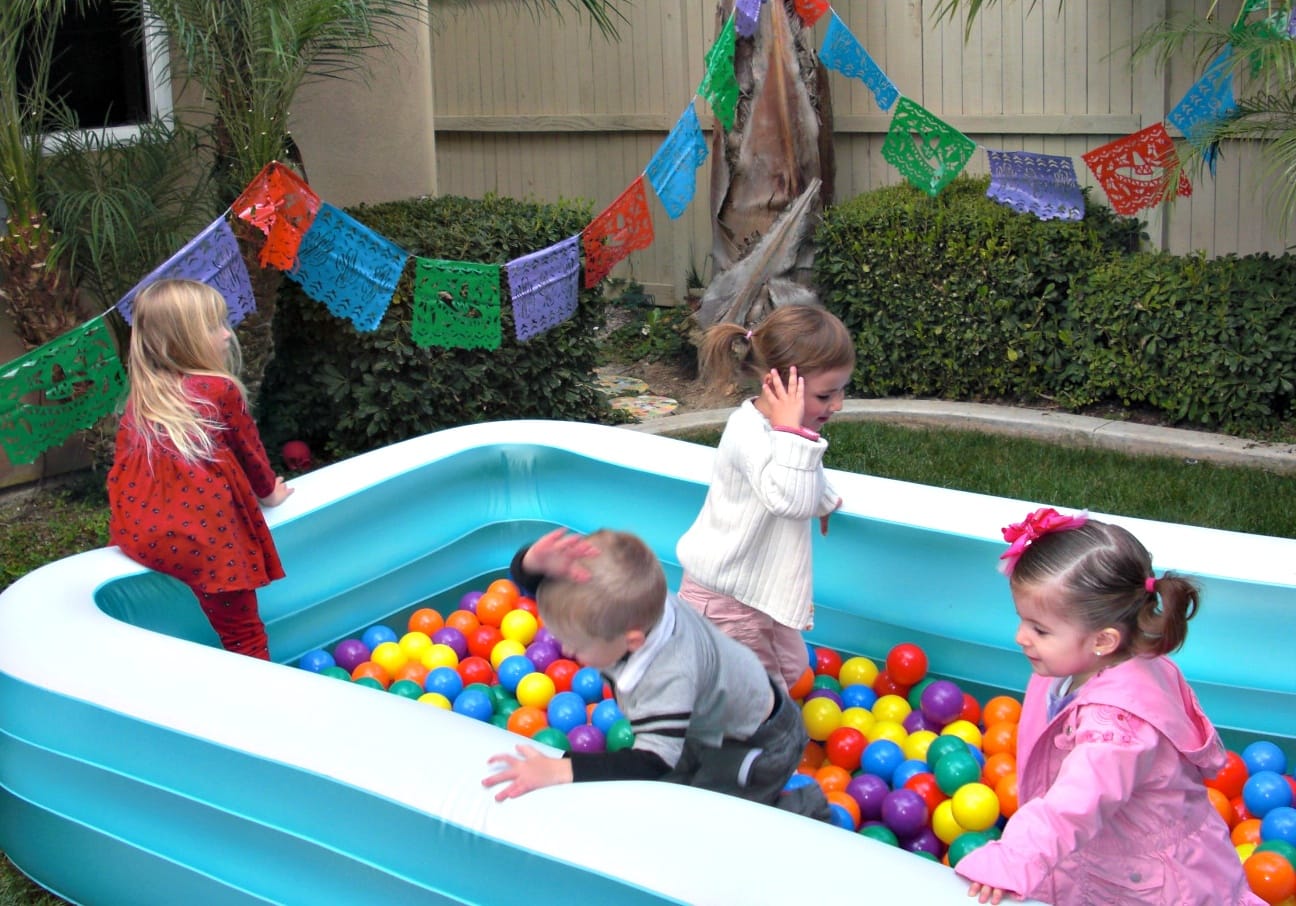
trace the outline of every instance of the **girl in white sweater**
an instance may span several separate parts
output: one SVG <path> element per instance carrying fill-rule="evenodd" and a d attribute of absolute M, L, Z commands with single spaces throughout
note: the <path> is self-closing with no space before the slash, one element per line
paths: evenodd
<path fill-rule="evenodd" d="M 818 431 L 841 406 L 856 362 L 852 337 L 838 318 L 820 306 L 806 304 L 779 307 L 752 331 L 730 322 L 710 327 L 699 350 L 702 379 L 712 384 L 733 379 L 737 373 L 760 381 L 760 395 L 744 402 L 729 418 L 718 448 L 711 485 L 700 514 L 677 544 L 677 556 L 685 571 L 678 596 L 730 636 L 751 648 L 783 689 L 793 686 L 807 667 L 807 652 L 801 633 L 813 624 L 810 520 L 817 516 L 826 535 L 828 516 L 843 504 L 826 479 L 822 461 L 827 444 Z"/>

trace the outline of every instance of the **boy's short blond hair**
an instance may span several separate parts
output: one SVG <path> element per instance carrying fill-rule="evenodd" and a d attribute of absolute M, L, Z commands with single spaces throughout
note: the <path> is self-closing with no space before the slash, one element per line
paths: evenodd
<path fill-rule="evenodd" d="M 544 578 L 537 591 L 537 604 L 543 619 L 556 625 L 576 628 L 601 641 L 612 640 L 632 630 L 649 631 L 662 616 L 667 590 L 666 579 L 659 559 L 641 539 L 631 533 L 602 529 L 588 536 L 587 540 L 599 550 L 599 555 L 580 561 L 591 575 L 584 583 L 556 577 Z"/>

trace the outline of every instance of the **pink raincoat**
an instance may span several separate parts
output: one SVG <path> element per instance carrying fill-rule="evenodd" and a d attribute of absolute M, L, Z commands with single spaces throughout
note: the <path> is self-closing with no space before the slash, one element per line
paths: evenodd
<path fill-rule="evenodd" d="M 1092 676 L 1052 721 L 1047 720 L 1049 677 L 1033 676 L 1026 692 L 1018 737 L 1017 761 L 1020 808 L 1006 825 L 1001 839 L 974 850 L 958 862 L 955 871 L 968 879 L 1061 906 L 1107 906 L 1145 903 L 1160 906 L 1265 906 L 1249 889 L 1226 825 L 1209 801 L 1202 781 L 1224 766 L 1225 750 L 1177 666 L 1166 657 L 1135 657 Z"/>

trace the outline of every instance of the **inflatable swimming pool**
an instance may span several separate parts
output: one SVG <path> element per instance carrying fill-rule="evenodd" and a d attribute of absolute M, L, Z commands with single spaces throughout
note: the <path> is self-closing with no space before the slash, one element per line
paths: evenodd
<path fill-rule="evenodd" d="M 96 904 L 193 903 L 781 903 L 851 891 L 877 902 L 966 903 L 965 887 L 947 868 L 840 829 L 728 797 L 659 783 L 569 784 L 498 804 L 481 785 L 488 756 L 512 748 L 518 737 L 459 715 L 282 665 L 383 621 L 395 627 L 418 606 L 452 608 L 462 593 L 502 575 L 516 547 L 557 524 L 585 531 L 608 525 L 636 531 L 657 550 L 675 584 L 674 544 L 703 501 L 712 449 L 610 427 L 522 420 L 469 426 L 417 438 L 294 479 L 295 495 L 268 515 L 290 577 L 261 592 L 275 664 L 224 653 L 184 586 L 135 566 L 115 549 L 94 550 L 35 570 L 0 595 L 0 846 L 25 873 L 69 900 Z M 845 503 L 826 538 L 816 538 L 818 620 L 810 641 L 878 658 L 901 640 L 922 644 L 935 671 L 978 689 L 1021 690 L 1028 670 L 1012 641 L 1015 621 L 1003 578 L 996 572 L 1000 526 L 1020 519 L 1032 504 L 835 472 Z M 1179 661 L 1214 720 L 1240 738 L 1264 734 L 1291 749 L 1296 726 L 1296 680 L 1287 639 L 1296 609 L 1296 542 L 1112 517 L 1128 526 L 1153 550 L 1157 569 L 1179 568 L 1204 579 L 1205 604 Z"/>

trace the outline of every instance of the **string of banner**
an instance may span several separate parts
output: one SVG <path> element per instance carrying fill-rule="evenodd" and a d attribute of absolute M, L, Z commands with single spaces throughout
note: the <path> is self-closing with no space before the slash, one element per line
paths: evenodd
<path fill-rule="evenodd" d="M 705 74 L 688 106 L 639 176 L 579 234 L 501 265 L 419 258 L 320 198 L 291 170 L 274 161 L 256 176 L 231 207 L 112 306 L 129 324 L 134 296 L 141 287 L 162 278 L 188 278 L 212 285 L 225 296 L 235 325 L 255 309 L 250 279 L 228 218 L 231 212 L 266 235 L 258 263 L 284 272 L 310 296 L 362 332 L 377 330 L 410 258 L 414 258 L 411 336 L 419 346 L 498 349 L 502 341 L 501 274 L 507 280 L 517 342 L 524 343 L 569 319 L 576 311 L 584 252 L 584 287 L 596 287 L 621 260 L 655 240 L 645 184 L 650 186 L 672 220 L 682 215 L 695 196 L 696 170 L 709 155 L 694 105 L 702 97 L 725 130 L 733 127 L 739 90 L 734 69 L 736 39 L 755 34 L 763 0 L 739 0 L 705 58 Z M 127 379 L 104 314 L 0 368 L 0 446 L 13 464 L 25 464 L 113 412 L 125 392 Z M 964 170 L 978 144 L 901 93 L 825 0 L 793 0 L 806 28 L 829 16 L 819 57 L 826 67 L 867 85 L 881 110 L 894 110 L 881 155 L 915 186 L 935 197 Z M 1158 123 L 1081 155 L 1117 213 L 1131 216 L 1169 196 L 1166 174 L 1178 173 L 1175 195 L 1192 194 L 1164 123 Z M 1084 201 L 1070 157 L 986 148 L 991 175 L 987 196 L 1013 209 L 1043 219 L 1082 219 Z M 1237 108 L 1227 47 L 1166 117 L 1214 165 L 1214 151 L 1208 144 L 1212 126 Z M 1289 1 L 1273 12 L 1269 0 L 1245 0 L 1233 28 L 1262 27 L 1296 39 L 1296 10 Z"/>

